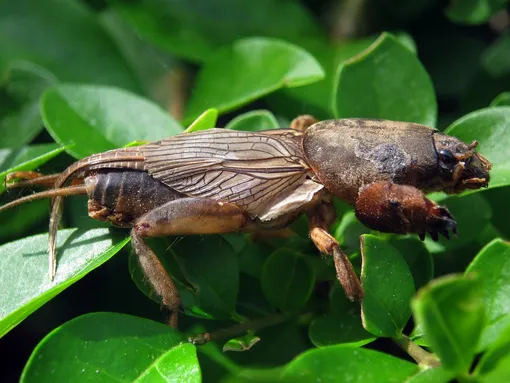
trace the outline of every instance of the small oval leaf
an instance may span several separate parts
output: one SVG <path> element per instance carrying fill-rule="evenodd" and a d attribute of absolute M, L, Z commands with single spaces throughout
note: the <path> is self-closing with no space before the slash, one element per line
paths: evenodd
<path fill-rule="evenodd" d="M 398 250 L 385 241 L 373 235 L 362 235 L 362 249 L 363 265 L 361 275 L 362 286 L 365 292 L 365 296 L 362 302 L 362 317 L 364 329 L 379 337 L 390 337 L 399 335 L 409 319 L 411 315 L 410 301 L 415 292 L 415 286 L 412 275 L 406 262 Z"/>
<path fill-rule="evenodd" d="M 492 101 L 490 105 L 491 107 L 504 106 L 510 106 L 510 92 L 505 92 L 501 93 Z"/>
<path fill-rule="evenodd" d="M 309 327 L 309 337 L 313 344 L 318 347 L 340 344 L 358 347 L 369 343 L 376 339 L 373 335 L 367 332 L 362 326 L 359 303 L 355 302 L 350 302 L 343 291 L 336 282 L 330 293 L 330 311 L 326 314 L 313 319 Z"/>
<path fill-rule="evenodd" d="M 181 302 L 186 314 L 211 319 L 229 319 L 234 315 L 239 287 L 239 259 L 228 242 L 219 235 L 209 235 L 205 236 L 186 236 L 178 239 L 172 238 L 163 238 L 150 241 L 150 246 L 160 258 L 163 265 L 173 278 L 181 296 Z M 134 255 L 132 255 L 129 264 L 131 277 L 142 292 L 159 303 L 159 299 L 145 282 L 143 274 Z"/>
<path fill-rule="evenodd" d="M 445 133 L 457 137 L 463 141 L 468 143 L 476 140 L 478 143 L 477 151 L 484 155 L 493 165 L 491 172 L 491 179 L 489 184 L 489 188 L 499 187 L 503 186 L 510 185 L 510 156 L 508 156 L 508 149 L 510 146 L 510 136 L 507 131 L 510 124 L 510 107 L 505 106 L 503 107 L 491 107 L 472 112 L 464 116 L 453 123 L 445 130 Z"/>
<path fill-rule="evenodd" d="M 469 276 L 457 276 L 453 275 L 434 280 L 428 285 L 421 289 L 413 300 L 412 305 L 415 319 L 422 327 L 433 351 L 439 356 L 445 368 L 456 373 L 467 373 L 471 366 L 479 339 L 484 325 L 485 319 L 482 284 L 477 280 Z"/>
<path fill-rule="evenodd" d="M 283 311 L 291 312 L 297 311 L 303 307 L 308 300 L 311 294 L 315 278 L 314 270 L 310 267 L 303 255 L 287 249 L 282 249 L 276 251 L 267 258 L 262 271 L 261 280 L 261 285 L 265 295 L 269 302 L 275 307 Z"/>
<path fill-rule="evenodd" d="M 113 237 L 108 229 L 95 229 L 87 231 L 75 229 L 59 230 L 57 237 L 57 252 L 58 260 L 57 273 L 54 280 L 50 281 L 48 274 L 48 234 L 42 234 L 8 243 L 0 247 L 0 304 L 0 336 L 5 334 L 33 312 L 62 291 L 105 262 L 125 246 L 129 239 L 120 239 Z"/>
<path fill-rule="evenodd" d="M 124 314 L 110 313 L 94 313 L 81 316 L 64 324 L 45 337 L 33 352 L 23 372 L 21 383 L 48 381 L 54 382 L 85 381 L 179 382 L 188 383 L 199 383 L 202 379 L 194 344 L 185 343 L 182 334 L 160 323 Z"/>
<path fill-rule="evenodd" d="M 44 93 L 41 103 L 41 113 L 46 127 L 57 143 L 64 145 L 75 144 L 66 151 L 76 158 L 83 158 L 89 155 L 121 147 L 135 140 L 144 140 L 153 141 L 181 133 L 183 130 L 177 122 L 156 104 L 121 89 L 106 86 L 86 85 L 74 85 L 60 84 L 49 89 Z"/>
<path fill-rule="evenodd" d="M 246 131 L 260 131 L 274 129 L 278 129 L 279 125 L 278 121 L 272 113 L 266 110 L 255 110 L 240 115 L 231 120 L 224 128 L 228 129 Z"/>
<path fill-rule="evenodd" d="M 346 347 L 341 345 L 336 345 L 306 351 L 297 357 L 284 368 L 282 376 L 285 382 L 320 382 L 325 383 L 348 382 L 355 383 L 378 382 L 402 382 L 419 371 L 417 365 L 383 353 L 367 349 Z"/>
<path fill-rule="evenodd" d="M 244 105 L 283 87 L 295 87 L 305 85 L 319 80 L 324 77 L 324 72 L 314 57 L 302 48 L 280 40 L 254 37 L 238 40 L 231 45 L 222 49 L 206 61 L 197 76 L 195 88 L 185 114 L 184 122 L 192 120 L 204 110 L 211 107 L 215 108 L 222 113 Z"/>
<path fill-rule="evenodd" d="M 216 127 L 216 124 L 218 116 L 218 110 L 214 108 L 210 108 L 202 113 L 183 133 L 189 133 L 197 131 L 205 130 L 210 129 Z"/>
<path fill-rule="evenodd" d="M 21 149 L 0 149 L 0 169 L 6 169 L 0 173 L 0 194 L 6 190 L 5 183 L 6 176 L 10 173 L 18 171 L 27 171 L 34 170 L 58 155 L 63 152 L 66 148 L 59 148 L 54 144 L 39 144 L 20 148 Z"/>
<path fill-rule="evenodd" d="M 338 68 L 334 101 L 334 114 L 336 118 L 357 117 L 386 119 L 419 123 L 429 126 L 436 126 L 437 105 L 433 85 L 431 80 L 417 56 L 390 34 L 383 33 L 374 43 L 363 52 L 344 62 Z"/>
<path fill-rule="evenodd" d="M 478 351 L 482 351 L 496 339 L 500 332 L 495 329 L 500 329 L 501 325 L 500 320 L 510 314 L 510 243 L 500 239 L 496 239 L 484 247 L 478 254 L 466 270 L 466 274 L 473 273 L 479 277 L 483 282 L 482 291 L 482 296 L 486 309 L 487 322 L 483 334 L 480 338 L 480 343 Z"/>

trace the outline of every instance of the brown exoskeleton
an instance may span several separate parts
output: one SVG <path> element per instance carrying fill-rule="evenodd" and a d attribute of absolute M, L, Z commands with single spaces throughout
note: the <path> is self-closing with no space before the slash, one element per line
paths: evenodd
<path fill-rule="evenodd" d="M 475 151 L 476 142 L 468 144 L 428 127 L 411 123 L 362 119 L 345 119 L 318 122 L 311 116 L 300 116 L 292 122 L 292 128 L 258 132 L 247 132 L 216 129 L 180 135 L 141 146 L 119 149 L 97 154 L 76 162 L 60 174 L 45 176 L 31 172 L 13 173 L 9 179 L 25 179 L 10 186 L 45 185 L 52 189 L 16 200 L 1 207 L 0 211 L 34 199 L 53 197 L 49 233 L 50 276 L 54 276 L 56 269 L 56 236 L 64 196 L 85 194 L 89 196 L 88 213 L 93 218 L 131 229 L 132 245 L 148 280 L 166 308 L 172 312 L 170 324 L 175 327 L 180 301 L 176 286 L 144 239 L 151 237 L 193 234 L 208 234 L 283 228 L 304 212 L 308 216 L 311 239 L 320 251 L 333 257 L 338 279 L 350 299 L 362 299 L 363 290 L 349 260 L 327 229 L 335 218 L 331 200 L 335 195 L 353 205 L 360 221 L 370 228 L 389 233 L 417 233 L 423 239 L 427 231 L 435 241 L 440 233 L 448 238 L 449 230 L 456 233 L 456 222 L 448 211 L 425 197 L 424 192 L 439 191 L 457 193 L 467 189 L 488 186 L 491 163 Z"/>

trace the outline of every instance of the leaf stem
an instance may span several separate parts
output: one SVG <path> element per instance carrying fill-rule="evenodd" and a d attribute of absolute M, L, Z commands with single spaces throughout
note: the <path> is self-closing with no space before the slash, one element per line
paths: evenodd
<path fill-rule="evenodd" d="M 216 330 L 210 333 L 205 332 L 205 333 L 189 337 L 189 341 L 194 344 L 204 344 L 211 340 L 215 340 L 235 337 L 244 333 L 250 330 L 256 330 L 276 325 L 288 320 L 291 316 L 284 314 L 277 314 L 260 318 L 259 318 L 229 327 Z"/>
<path fill-rule="evenodd" d="M 441 364 L 438 358 L 433 354 L 426 351 L 418 345 L 411 340 L 410 338 L 403 334 L 400 334 L 400 336 L 391 338 L 397 345 L 419 364 L 424 366 L 433 367 L 439 367 Z"/>

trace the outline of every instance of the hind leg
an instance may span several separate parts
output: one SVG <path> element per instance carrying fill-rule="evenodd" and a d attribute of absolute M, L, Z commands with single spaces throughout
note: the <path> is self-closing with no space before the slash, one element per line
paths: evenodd
<path fill-rule="evenodd" d="M 177 314 L 180 307 L 180 300 L 177 288 L 158 258 L 146 243 L 145 238 L 154 237 L 178 235 L 205 234 L 219 234 L 239 231 L 250 225 L 251 221 L 242 209 L 232 204 L 200 198 L 184 198 L 171 201 L 147 213 L 135 221 L 135 225 L 131 231 L 131 237 L 132 245 L 141 267 L 148 281 L 156 293 L 161 297 L 162 303 L 171 313 L 169 321 L 169 326 L 177 327 Z"/>

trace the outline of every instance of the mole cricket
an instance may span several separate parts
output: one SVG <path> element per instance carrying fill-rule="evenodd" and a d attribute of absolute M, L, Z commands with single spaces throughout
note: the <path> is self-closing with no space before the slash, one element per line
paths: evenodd
<path fill-rule="evenodd" d="M 35 172 L 18 172 L 8 175 L 9 188 L 35 185 L 48 187 L 48 190 L 20 198 L 0 207 L 0 211 L 40 198 L 52 198 L 49 232 L 50 278 L 54 277 L 56 270 L 56 234 L 63 207 L 63 197 L 73 195 L 88 195 L 88 216 L 130 229 L 131 242 L 146 278 L 170 313 L 169 325 L 176 327 L 180 300 L 175 284 L 144 239 L 152 237 L 193 234 L 219 234 L 284 228 L 303 213 L 308 216 L 310 237 L 320 252 L 333 257 L 338 279 L 350 300 L 362 299 L 364 295 L 360 282 L 349 260 L 328 230 L 336 215 L 331 200 L 334 195 L 354 206 L 357 218 L 369 228 L 388 233 L 417 233 L 423 241 L 426 232 L 436 241 L 439 233 L 449 239 L 449 230 L 456 234 L 456 222 L 447 209 L 426 198 L 425 193 L 435 191 L 454 193 L 488 186 L 491 163 L 475 150 L 477 141 L 468 144 L 428 127 L 412 123 L 367 119 L 345 119 L 321 121 L 306 115 L 293 120 L 290 128 L 256 132 L 213 129 L 180 135 L 139 146 L 112 150 L 77 161 L 61 173 L 44 176 Z"/>

